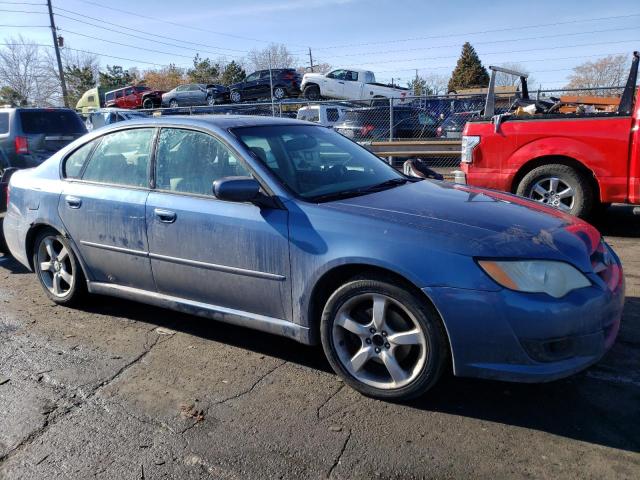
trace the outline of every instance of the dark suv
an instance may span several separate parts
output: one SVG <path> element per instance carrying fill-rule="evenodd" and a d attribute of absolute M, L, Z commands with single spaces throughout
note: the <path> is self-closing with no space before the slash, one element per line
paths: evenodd
<path fill-rule="evenodd" d="M 79 116 L 71 109 L 59 108 L 21 108 L 0 108 L 0 147 L 6 155 L 9 167 L 26 168 L 37 166 L 56 152 L 74 140 L 88 132 L 85 125 Z"/>
<path fill-rule="evenodd" d="M 237 103 L 246 100 L 267 99 L 271 98 L 271 84 L 273 84 L 273 96 L 276 100 L 280 100 L 286 97 L 296 97 L 300 95 L 300 87 L 302 76 L 294 69 L 287 68 L 285 69 L 277 69 L 256 71 L 245 78 L 243 82 L 236 83 L 229 86 L 230 98 L 232 102 Z M 270 73 L 271 71 L 272 79 L 270 79 Z"/>
<path fill-rule="evenodd" d="M 388 140 L 390 136 L 390 116 L 389 107 L 366 107 L 347 110 L 341 122 L 333 126 L 336 131 L 347 137 L 358 141 L 365 140 Z M 434 137 L 439 122 L 434 116 L 422 109 L 402 106 L 393 107 L 393 125 L 392 138 L 417 138 Z"/>

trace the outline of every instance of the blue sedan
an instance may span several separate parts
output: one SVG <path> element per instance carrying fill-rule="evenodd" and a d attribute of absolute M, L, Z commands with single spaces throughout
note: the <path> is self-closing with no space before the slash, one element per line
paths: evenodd
<path fill-rule="evenodd" d="M 571 375 L 598 361 L 613 344 L 619 328 L 624 300 L 624 279 L 619 259 L 594 228 L 579 219 L 511 195 L 443 182 L 406 177 L 363 148 L 329 129 L 295 120 L 258 117 L 212 116 L 197 118 L 146 119 L 99 129 L 72 143 L 38 167 L 12 175 L 4 233 L 12 255 L 35 272 L 46 294 L 57 304 L 73 304 L 87 292 L 122 297 L 277 334 L 311 345 L 321 343 L 332 367 L 351 386 L 364 394 L 386 399 L 405 399 L 424 394 L 449 367 L 455 375 L 523 382 L 547 381 Z"/>

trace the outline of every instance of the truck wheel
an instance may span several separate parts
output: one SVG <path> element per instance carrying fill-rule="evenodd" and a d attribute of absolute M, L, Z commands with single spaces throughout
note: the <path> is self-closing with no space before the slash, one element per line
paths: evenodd
<path fill-rule="evenodd" d="M 310 85 L 306 87 L 305 88 L 303 94 L 304 97 L 309 100 L 315 101 L 320 100 L 321 95 L 320 94 L 320 90 L 318 86 L 316 85 Z"/>
<path fill-rule="evenodd" d="M 583 218 L 587 217 L 591 212 L 594 205 L 594 192 L 587 178 L 570 166 L 559 164 L 551 164 L 538 167 L 530 172 L 520 181 L 516 193 L 523 196 L 570 214 Z"/>

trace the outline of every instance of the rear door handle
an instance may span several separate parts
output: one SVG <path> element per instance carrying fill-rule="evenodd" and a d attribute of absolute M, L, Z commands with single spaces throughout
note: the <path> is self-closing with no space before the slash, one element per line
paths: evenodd
<path fill-rule="evenodd" d="M 70 208 L 76 209 L 80 208 L 82 204 L 82 200 L 79 198 L 74 196 L 68 195 L 65 197 L 65 201 L 69 207 Z"/>
<path fill-rule="evenodd" d="M 175 222 L 177 216 L 175 212 L 167 210 L 157 208 L 153 210 L 155 215 L 161 222 L 166 223 L 171 223 Z"/>

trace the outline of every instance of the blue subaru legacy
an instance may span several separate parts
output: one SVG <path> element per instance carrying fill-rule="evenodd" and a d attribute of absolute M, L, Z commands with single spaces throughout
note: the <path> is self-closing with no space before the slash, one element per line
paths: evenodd
<path fill-rule="evenodd" d="M 613 344 L 618 331 L 624 302 L 624 282 L 620 260 L 595 229 L 579 219 L 508 194 L 404 176 L 360 146 L 329 129 L 296 120 L 234 116 L 148 119 L 118 124 L 85 135 L 36 168 L 12 175 L 4 233 L 12 255 L 35 272 L 47 295 L 58 304 L 72 304 L 87 293 L 114 295 L 289 337 L 305 344 L 321 343 L 332 367 L 348 384 L 364 394 L 387 399 L 405 399 L 425 393 L 448 367 L 457 375 L 523 382 L 549 381 L 575 373 L 598 361 Z"/>

